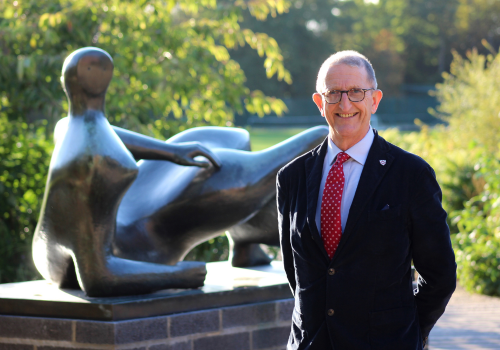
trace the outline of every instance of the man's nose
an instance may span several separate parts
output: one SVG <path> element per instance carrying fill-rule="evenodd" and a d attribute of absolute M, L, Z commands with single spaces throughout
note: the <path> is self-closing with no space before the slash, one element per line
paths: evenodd
<path fill-rule="evenodd" d="M 352 104 L 348 97 L 347 92 L 342 92 L 341 95 L 341 99 L 339 103 L 339 105 L 342 110 L 346 110 L 350 109 Z"/>

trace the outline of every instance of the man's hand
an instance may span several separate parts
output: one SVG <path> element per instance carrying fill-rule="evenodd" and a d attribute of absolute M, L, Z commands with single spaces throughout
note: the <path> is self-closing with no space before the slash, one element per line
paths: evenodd
<path fill-rule="evenodd" d="M 183 142 L 185 143 L 170 144 L 175 147 L 174 159 L 172 159 L 173 162 L 180 165 L 191 166 L 205 167 L 205 168 L 210 166 L 210 162 L 217 170 L 221 166 L 217 156 L 199 142 Z M 208 159 L 209 162 L 204 161 L 200 161 L 193 159 L 198 156 L 202 156 Z"/>

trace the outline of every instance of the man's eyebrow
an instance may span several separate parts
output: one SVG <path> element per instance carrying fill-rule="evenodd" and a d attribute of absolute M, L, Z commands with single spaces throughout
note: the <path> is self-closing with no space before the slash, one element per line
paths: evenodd
<path fill-rule="evenodd" d="M 362 89 L 364 88 L 357 86 L 353 86 L 355 87 L 351 87 L 345 90 L 343 89 L 338 88 L 340 89 L 333 88 L 331 89 L 327 89 L 326 92 L 337 91 L 346 91 L 354 89 Z"/>

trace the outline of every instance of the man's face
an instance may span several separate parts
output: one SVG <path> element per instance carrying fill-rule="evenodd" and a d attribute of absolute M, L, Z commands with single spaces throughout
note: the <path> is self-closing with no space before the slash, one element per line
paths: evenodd
<path fill-rule="evenodd" d="M 323 117 L 325 117 L 330 128 L 330 136 L 334 142 L 342 149 L 341 145 L 346 149 L 351 147 L 358 142 L 365 136 L 369 129 L 370 117 L 376 111 L 382 96 L 381 90 L 366 91 L 364 100 L 357 102 L 351 102 L 348 98 L 346 93 L 342 94 L 342 98 L 340 102 L 336 104 L 327 104 L 321 94 L 315 93 L 312 98 L 317 105 Z M 353 67 L 343 64 L 331 66 L 326 75 L 323 92 L 334 90 L 349 90 L 355 88 L 367 89 L 373 87 L 368 79 L 368 75 L 364 67 Z"/>

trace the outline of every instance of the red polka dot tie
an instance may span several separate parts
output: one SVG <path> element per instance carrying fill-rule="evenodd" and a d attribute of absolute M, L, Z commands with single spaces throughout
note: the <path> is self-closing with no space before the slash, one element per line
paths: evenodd
<path fill-rule="evenodd" d="M 341 221 L 341 203 L 345 180 L 343 169 L 343 163 L 351 157 L 343 151 L 337 154 L 337 158 L 330 170 L 328 174 L 323 193 L 321 208 L 321 233 L 325 248 L 330 259 L 333 257 L 340 241 L 342 232 Z"/>

